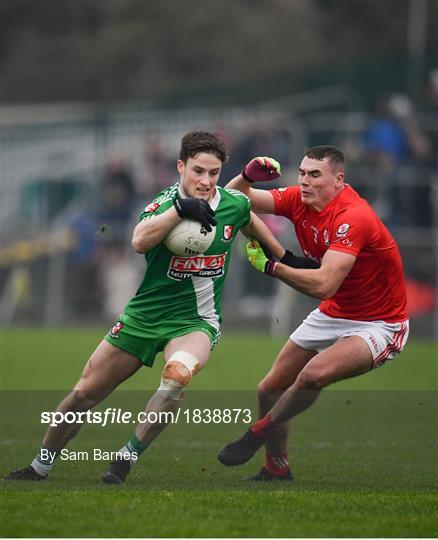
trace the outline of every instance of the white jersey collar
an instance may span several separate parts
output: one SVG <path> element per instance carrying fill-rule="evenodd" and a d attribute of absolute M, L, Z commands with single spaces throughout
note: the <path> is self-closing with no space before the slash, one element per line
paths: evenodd
<path fill-rule="evenodd" d="M 213 210 L 216 210 L 219 204 L 221 197 L 221 195 L 218 187 L 216 185 L 216 192 L 212 200 L 210 201 L 210 205 Z"/>

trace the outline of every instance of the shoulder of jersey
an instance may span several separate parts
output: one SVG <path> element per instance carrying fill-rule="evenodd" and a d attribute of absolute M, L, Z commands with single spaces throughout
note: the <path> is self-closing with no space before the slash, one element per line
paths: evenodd
<path fill-rule="evenodd" d="M 230 188 L 219 188 L 222 190 L 231 195 L 235 197 L 241 197 L 249 201 L 249 199 L 245 194 L 240 191 Z"/>
<path fill-rule="evenodd" d="M 291 185 L 293 186 L 286 186 L 275 188 L 275 191 L 282 192 L 289 191 L 296 192 L 300 190 L 299 186 L 295 186 Z"/>
<path fill-rule="evenodd" d="M 367 200 L 362 197 L 354 190 L 350 189 L 351 190 L 345 191 L 345 196 L 343 200 L 341 200 L 340 208 L 344 210 L 348 210 L 352 212 L 364 212 L 372 210 L 372 208 Z"/>
<path fill-rule="evenodd" d="M 152 204 L 155 204 L 160 206 L 166 202 L 169 201 L 173 200 L 177 192 L 179 183 L 174 184 L 174 185 L 164 189 L 155 196 Z M 147 209 L 152 205 L 148 204 L 150 205 L 146 206 L 145 211 L 147 211 Z"/>

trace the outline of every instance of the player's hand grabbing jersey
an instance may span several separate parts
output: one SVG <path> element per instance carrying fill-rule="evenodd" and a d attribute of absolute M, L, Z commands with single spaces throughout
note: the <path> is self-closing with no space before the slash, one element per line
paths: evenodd
<path fill-rule="evenodd" d="M 217 187 L 216 194 L 210 205 L 215 212 L 217 223 L 214 241 L 205 253 L 189 257 L 182 257 L 174 255 L 161 243 L 145 253 L 147 268 L 141 284 L 135 295 L 125 309 L 126 313 L 144 323 L 171 320 L 195 321 L 201 319 L 218 331 L 221 320 L 221 296 L 231 256 L 231 248 L 238 231 L 250 223 L 250 203 L 247 197 L 238 191 Z M 178 192 L 184 198 L 177 184 L 159 193 L 143 212 L 139 220 L 150 219 L 172 207 Z"/>
<path fill-rule="evenodd" d="M 334 296 L 320 304 L 320 310 L 331 317 L 370 321 L 381 320 L 391 323 L 404 321 L 408 318 L 405 286 L 401 258 L 397 245 L 389 232 L 368 203 L 357 194 L 348 184 L 320 213 L 302 203 L 298 186 L 276 189 L 270 191 L 274 199 L 275 214 L 285 216 L 293 222 L 298 240 L 305 255 L 320 261 L 328 249 L 352 254 L 357 257 L 352 269 Z"/>

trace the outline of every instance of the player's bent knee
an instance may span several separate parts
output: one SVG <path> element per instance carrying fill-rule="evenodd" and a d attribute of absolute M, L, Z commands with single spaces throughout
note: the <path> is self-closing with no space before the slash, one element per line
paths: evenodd
<path fill-rule="evenodd" d="M 272 393 L 276 391 L 274 390 L 267 385 L 262 382 L 260 382 L 257 389 L 259 399 L 268 399 L 272 394 Z"/>
<path fill-rule="evenodd" d="M 196 357 L 184 351 L 178 351 L 171 356 L 165 365 L 162 375 L 161 384 L 157 392 L 168 399 L 177 400 L 182 400 L 183 398 L 184 392 L 194 374 L 200 369 L 200 364 Z"/>
<path fill-rule="evenodd" d="M 273 395 L 279 392 L 261 385 L 259 385 L 257 389 L 258 398 L 261 399 L 268 399 Z"/>
<path fill-rule="evenodd" d="M 276 402 L 283 392 L 284 391 L 278 390 L 273 390 L 264 386 L 259 385 L 258 390 L 258 400 L 259 404 L 262 409 L 270 409 Z"/>
<path fill-rule="evenodd" d="M 296 383 L 298 388 L 305 389 L 320 389 L 327 385 L 327 381 L 323 374 L 320 370 L 310 369 L 305 368 L 300 374 L 297 379 Z"/>
<path fill-rule="evenodd" d="M 85 411 L 91 408 L 95 404 L 95 400 L 91 397 L 87 391 L 83 390 L 78 390 L 74 389 L 63 401 L 62 404 L 62 408 L 66 410 L 73 411 Z"/>
<path fill-rule="evenodd" d="M 283 392 L 291 385 L 282 380 L 283 381 L 278 380 L 278 377 L 274 378 L 270 378 L 269 374 L 258 384 L 258 391 L 259 395 L 264 394 L 268 395 L 271 394 L 275 394 L 279 392 Z"/>

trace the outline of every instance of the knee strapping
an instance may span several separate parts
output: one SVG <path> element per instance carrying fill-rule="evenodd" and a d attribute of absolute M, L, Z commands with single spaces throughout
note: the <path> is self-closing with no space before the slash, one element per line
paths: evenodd
<path fill-rule="evenodd" d="M 200 365 L 196 357 L 185 351 L 178 351 L 173 353 L 165 365 L 162 375 L 161 383 L 157 393 L 159 393 L 168 399 L 179 400 L 183 400 L 184 390 L 188 385 L 192 377 L 199 369 Z"/>

